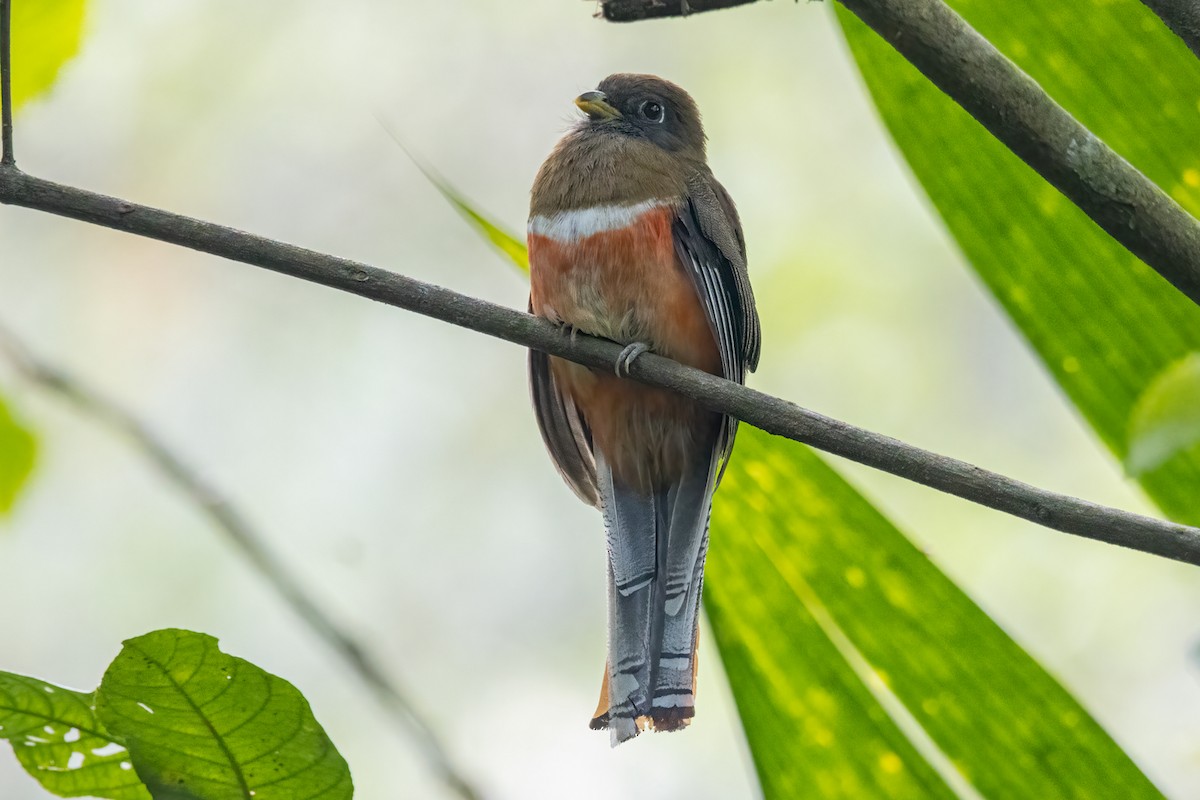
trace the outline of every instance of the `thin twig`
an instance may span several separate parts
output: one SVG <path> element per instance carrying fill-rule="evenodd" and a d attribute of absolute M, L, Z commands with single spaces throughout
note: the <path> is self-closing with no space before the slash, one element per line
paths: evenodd
<path fill-rule="evenodd" d="M 1200 4 L 1195 0 L 1143 0 L 1144 4 L 1157 14 L 1167 26 L 1171 30 L 1187 45 L 1196 56 L 1200 59 Z"/>
<path fill-rule="evenodd" d="M 416 740 L 442 779 L 462 798 L 474 800 L 480 796 L 452 763 L 434 731 L 410 701 L 385 674 L 360 645 L 333 620 L 271 553 L 264 538 L 248 523 L 243 515 L 216 489 L 189 466 L 132 413 L 68 373 L 36 355 L 16 334 L 0 323 L 0 350 L 24 378 L 40 387 L 60 395 L 76 406 L 83 414 L 117 432 L 141 452 L 182 494 L 194 503 L 227 538 L 312 631 L 347 662 L 393 718 Z"/>
<path fill-rule="evenodd" d="M 601 16 L 608 21 L 617 22 L 630 22 L 659 17 L 686 16 L 696 13 L 732 7 L 749 3 L 755 0 L 601 0 Z"/>
<path fill-rule="evenodd" d="M 1030 78 L 941 0 L 839 0 L 1019 157 L 1066 196 L 1115 239 L 1194 302 L 1200 304 L 1200 223 L 1152 182 L 1061 107 Z M 1196 0 L 1161 0 L 1165 4 L 1197 10 Z M 653 8 L 660 0 L 621 0 L 626 5 Z"/>
<path fill-rule="evenodd" d="M 631 378 L 679 392 L 715 411 L 726 413 L 762 429 L 1059 531 L 1200 565 L 1200 529 L 1115 509 L 1037 488 L 965 463 L 829 418 L 782 400 L 649 353 L 632 363 Z M 546 320 L 361 263 L 271 240 L 219 225 L 36 178 L 12 168 L 0 167 L 0 202 L 27 207 L 179 245 L 331 287 L 500 338 L 596 368 L 612 370 L 622 347 L 612 342 L 587 336 L 568 337 Z"/>
<path fill-rule="evenodd" d="M 13 146 L 13 126 L 12 121 L 13 107 L 11 87 L 11 8 L 12 0 L 0 0 L 0 146 L 3 150 L 0 154 L 0 165 L 15 166 L 15 156 Z"/>

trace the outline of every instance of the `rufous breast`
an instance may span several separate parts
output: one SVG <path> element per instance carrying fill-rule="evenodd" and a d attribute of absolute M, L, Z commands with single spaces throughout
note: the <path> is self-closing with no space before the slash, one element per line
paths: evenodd
<path fill-rule="evenodd" d="M 667 201 L 651 200 L 625 205 L 605 205 L 534 216 L 529 221 L 528 240 L 531 268 L 531 306 L 534 313 L 578 330 L 625 344 L 642 341 L 657 353 L 714 374 L 722 373 L 718 347 L 699 295 L 676 253 L 672 228 L 676 204 Z M 684 398 L 554 358 L 551 366 L 560 388 L 572 397 L 587 419 L 598 447 L 616 470 L 631 483 L 649 488 L 671 478 L 698 448 L 706 448 L 714 417 Z"/>

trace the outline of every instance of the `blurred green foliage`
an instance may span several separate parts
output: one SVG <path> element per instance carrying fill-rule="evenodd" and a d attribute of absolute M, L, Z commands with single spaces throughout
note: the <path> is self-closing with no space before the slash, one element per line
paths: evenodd
<path fill-rule="evenodd" d="M 2 397 L 0 397 L 0 516 L 10 512 L 14 505 L 20 491 L 26 484 L 36 460 L 37 444 L 33 433 L 18 420 L 13 415 Z"/>
<path fill-rule="evenodd" d="M 78 51 L 82 34 L 86 0 L 27 0 L 12 4 L 12 25 L 13 37 L 12 58 L 13 74 L 12 78 L 13 108 L 18 109 L 26 102 L 49 89 L 57 77 L 62 66 Z"/>
<path fill-rule="evenodd" d="M 481 212 L 427 162 L 410 149 L 396 131 L 382 118 L 376 117 L 387 133 L 406 154 L 426 179 L 451 206 L 491 245 L 523 272 L 529 273 L 529 261 L 525 243 L 489 217 Z"/>
<path fill-rule="evenodd" d="M 1131 419 L 1130 440 L 1126 461 L 1126 470 L 1133 475 L 1139 475 L 1157 468 L 1200 443 L 1200 353 L 1191 353 L 1185 358 L 1167 368 L 1153 381 L 1136 403 Z"/>
<path fill-rule="evenodd" d="M 12 9 L 12 78 L 13 110 L 18 110 L 25 102 L 50 89 L 62 67 L 78 50 L 82 34 L 85 0 L 39 0 L 35 2 L 16 2 Z M 10 511 L 34 464 L 36 444 L 33 434 L 14 419 L 4 401 L 0 396 L 0 516 Z"/>
<path fill-rule="evenodd" d="M 1134 406 L 1160 374 L 1200 346 L 1200 316 L 1195 305 L 1114 240 L 1005 147 L 854 16 L 838 6 L 838 18 L 875 103 L 902 154 L 971 265 L 1101 440 L 1120 458 L 1126 457 Z M 1200 72 L 1190 51 L 1138 0 L 1104 0 L 1051 4 L 1022 0 L 1001 4 L 951 0 L 951 5 L 1078 119 L 1192 213 L 1200 212 L 1200 123 Z M 1188 451 L 1159 469 L 1140 475 L 1145 492 L 1174 520 L 1200 525 L 1200 451 Z"/>
<path fill-rule="evenodd" d="M 444 181 L 431 173 L 425 172 L 426 175 L 448 202 L 493 246 L 509 259 L 519 269 L 528 274 L 529 268 L 528 254 L 524 243 L 500 226 L 474 209 L 471 204 Z"/>

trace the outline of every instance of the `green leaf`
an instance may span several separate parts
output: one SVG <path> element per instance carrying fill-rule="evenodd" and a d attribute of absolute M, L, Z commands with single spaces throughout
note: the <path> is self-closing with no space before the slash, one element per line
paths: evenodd
<path fill-rule="evenodd" d="M 478 211 L 451 186 L 437 176 L 427 172 L 421 167 L 426 176 L 442 195 L 449 202 L 476 228 L 478 232 L 519 269 L 526 273 L 530 270 L 526 244 L 490 220 Z"/>
<path fill-rule="evenodd" d="M 20 108 L 24 103 L 48 90 L 54 82 L 64 64 L 77 53 L 81 41 L 85 4 L 85 0 L 16 0 L 12 5 L 12 86 L 14 111 Z"/>
<path fill-rule="evenodd" d="M 767 798 L 859 798 L 868 797 L 1157 798 L 1161 795 L 1079 704 L 855 490 L 807 448 L 745 426 L 715 503 L 704 600 Z"/>
<path fill-rule="evenodd" d="M 36 455 L 36 441 L 34 435 L 13 416 L 1 397 L 0 399 L 0 516 L 7 514 L 13 507 L 20 491 L 25 484 L 34 466 Z"/>
<path fill-rule="evenodd" d="M 1189 353 L 1200 350 L 1200 309 L 1107 235 L 996 140 L 856 18 L 838 6 L 838 18 L 879 112 L 912 170 L 969 261 L 1098 436 L 1118 457 L 1126 456 L 1130 416 L 1140 396 L 1156 377 Z M 1200 70 L 1188 49 L 1138 0 L 1092 0 L 1047 4 L 1031 0 L 997 3 L 951 0 L 950 4 L 1077 118 L 1145 173 L 1194 215 L 1200 212 L 1200 127 Z M 1170 517 L 1200 526 L 1200 450 L 1192 450 L 1140 478 L 1147 493 Z"/>
<path fill-rule="evenodd" d="M 1133 476 L 1158 468 L 1175 456 L 1200 442 L 1200 353 L 1193 353 L 1169 367 L 1154 379 L 1136 403 L 1130 419 L 1130 441 L 1125 469 Z"/>
<path fill-rule="evenodd" d="M 313 716 L 306 700 L 294 686 L 242 659 L 222 653 L 212 636 L 180 630 L 162 630 L 129 640 L 106 672 L 96 698 L 99 717 L 106 727 L 125 742 L 134 768 L 157 800 L 339 800 L 353 796 L 349 768 Z"/>
<path fill-rule="evenodd" d="M 376 117 L 388 134 L 413 162 L 429 182 L 468 222 L 483 239 L 489 243 L 523 273 L 529 273 L 529 263 L 527 249 L 525 243 L 481 212 L 426 162 L 412 151 L 392 128 L 381 118 Z"/>
<path fill-rule="evenodd" d="M 93 705 L 95 696 L 52 685 L 37 679 L 0 671 L 0 737 L 10 742 L 20 763 L 47 790 L 61 797 L 91 796 L 119 800 L 149 800 L 150 796 L 134 771 L 125 748 L 116 743 L 97 720 Z"/>

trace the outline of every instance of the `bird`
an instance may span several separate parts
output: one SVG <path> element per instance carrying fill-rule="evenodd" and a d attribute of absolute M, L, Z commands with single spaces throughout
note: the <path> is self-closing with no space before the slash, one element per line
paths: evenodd
<path fill-rule="evenodd" d="M 695 714 L 696 656 L 700 601 L 712 499 L 732 450 L 738 420 L 709 410 L 686 397 L 628 379 L 631 363 L 648 351 L 738 383 L 757 367 L 760 353 L 760 324 L 747 270 L 745 241 L 735 204 L 707 165 L 706 138 L 697 104 L 681 87 L 654 75 L 617 73 L 573 101 L 584 116 L 565 133 L 537 172 L 531 192 L 527 239 L 530 268 L 529 312 L 552 321 L 573 336 L 577 331 L 624 345 L 614 370 L 593 369 L 531 349 L 528 364 L 531 398 L 542 438 L 561 476 L 578 497 L 601 511 L 606 533 L 608 593 L 608 652 L 599 701 L 589 727 L 608 730 L 613 748 L 646 730 L 675 731 L 688 726 Z"/>

